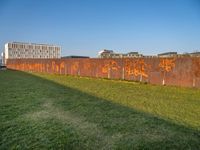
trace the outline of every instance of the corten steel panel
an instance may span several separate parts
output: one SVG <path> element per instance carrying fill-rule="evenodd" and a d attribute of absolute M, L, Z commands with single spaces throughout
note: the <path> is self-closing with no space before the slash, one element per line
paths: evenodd
<path fill-rule="evenodd" d="M 122 78 L 122 74 L 121 67 L 122 69 L 121 63 L 122 65 L 122 59 L 101 59 L 103 60 L 99 60 L 98 63 L 100 67 L 99 66 L 98 72 L 98 76 L 100 77 L 112 79 L 120 79 Z"/>
<path fill-rule="evenodd" d="M 82 58 L 58 59 L 9 59 L 7 62 L 7 67 L 11 69 L 21 70 L 22 71 L 41 72 L 53 74 L 59 74 L 84 76 L 100 78 L 118 79 L 127 80 L 132 80 L 162 85 L 162 84 L 169 85 L 173 85 L 189 87 L 200 87 L 200 58 L 196 57 L 177 57 L 175 58 L 138 58 L 100 59 L 96 58 L 88 59 Z"/>
<path fill-rule="evenodd" d="M 121 71 L 122 77 L 124 77 L 124 79 L 129 80 L 139 81 L 144 82 L 148 82 L 149 80 L 150 66 L 151 65 L 147 64 L 147 60 L 143 58 L 125 58 L 127 59 L 123 59 L 121 68 L 122 68 Z"/>
<path fill-rule="evenodd" d="M 166 74 L 166 85 L 176 85 L 181 86 L 192 87 L 191 81 L 192 79 L 191 75 L 192 67 L 191 68 L 192 64 L 191 59 L 192 58 L 186 57 L 182 58 L 178 58 L 178 60 L 176 57 L 175 65 L 171 71 Z"/>
<path fill-rule="evenodd" d="M 200 59 L 198 58 L 192 58 L 192 75 L 193 79 L 192 82 L 193 87 L 200 87 Z"/>
<path fill-rule="evenodd" d="M 92 76 L 93 66 L 91 65 L 93 65 L 91 61 L 89 60 L 91 59 L 81 59 L 83 60 L 79 60 L 80 73 L 79 71 L 80 75 L 79 73 L 80 76 L 86 76 L 84 77 L 88 76 L 88 77 Z"/>
<path fill-rule="evenodd" d="M 148 83 L 161 85 L 162 84 L 161 71 L 161 70 L 159 66 L 160 60 L 158 59 L 152 58 L 148 58 L 146 59 L 145 60 L 145 61 L 148 65 L 148 77 L 147 81 Z"/>

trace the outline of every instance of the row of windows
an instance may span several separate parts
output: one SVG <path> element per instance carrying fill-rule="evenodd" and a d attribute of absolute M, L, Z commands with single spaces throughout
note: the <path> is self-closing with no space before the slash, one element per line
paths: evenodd
<path fill-rule="evenodd" d="M 18 55 L 20 54 L 17 55 L 9 58 L 60 58 L 57 56 L 44 56 L 38 55 L 40 56 L 33 56 L 35 55 L 31 56 L 25 55 Z"/>
<path fill-rule="evenodd" d="M 9 42 L 8 47 L 11 48 L 17 49 L 15 48 L 24 49 L 33 49 L 48 50 L 55 50 L 59 51 L 60 49 L 60 47 L 51 46 L 41 45 L 35 45 L 21 44 L 10 43 Z"/>
<path fill-rule="evenodd" d="M 59 58 L 59 56 L 57 55 L 32 55 L 20 54 L 16 54 L 9 57 L 10 58 Z"/>
<path fill-rule="evenodd" d="M 56 51 L 51 52 L 37 51 L 32 51 L 34 52 L 28 51 L 9 51 L 9 54 L 26 54 L 24 53 L 29 54 L 46 54 L 44 55 L 53 54 L 60 54 L 60 52 L 54 52 Z"/>
<path fill-rule="evenodd" d="M 38 55 L 49 56 L 53 55 L 51 56 L 60 55 L 57 53 L 50 54 L 38 53 L 25 53 L 23 52 L 19 53 L 13 52 L 9 52 L 9 57 L 11 57 L 17 55 L 31 55 L 29 56 L 34 55 Z"/>
<path fill-rule="evenodd" d="M 36 52 L 45 53 L 59 53 L 61 52 L 57 50 L 51 51 L 53 50 L 44 50 L 46 51 L 35 49 L 35 50 L 21 49 L 13 49 L 9 48 L 9 51 L 12 52 L 12 51 L 19 52 L 27 52 L 32 53 Z"/>
<path fill-rule="evenodd" d="M 137 56 L 135 57 L 140 56 L 142 55 L 138 54 L 107 54 L 103 53 L 105 54 L 101 54 L 101 56 L 110 56 L 108 57 L 114 56 L 127 57 L 128 57 L 131 56 L 129 57 L 134 56 L 132 57 Z"/>

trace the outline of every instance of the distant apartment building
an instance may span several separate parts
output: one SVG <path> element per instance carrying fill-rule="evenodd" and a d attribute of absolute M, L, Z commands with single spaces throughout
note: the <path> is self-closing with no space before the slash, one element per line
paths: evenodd
<path fill-rule="evenodd" d="M 194 57 L 200 57 L 200 52 L 195 52 L 191 53 L 187 53 L 191 56 Z"/>
<path fill-rule="evenodd" d="M 178 55 L 177 52 L 168 52 L 164 53 L 158 54 L 158 57 L 176 57 Z"/>
<path fill-rule="evenodd" d="M 114 51 L 112 50 L 107 50 L 105 49 L 103 50 L 98 53 L 98 56 L 101 58 L 109 58 L 113 53 L 114 55 Z"/>
<path fill-rule="evenodd" d="M 137 53 L 139 52 L 131 52 L 124 54 L 120 53 L 116 53 L 112 50 L 107 50 L 105 49 L 99 52 L 99 58 L 132 58 L 137 57 L 141 57 L 144 55 Z"/>
<path fill-rule="evenodd" d="M 60 58 L 61 56 L 61 47 L 59 46 L 45 44 L 27 43 L 15 42 L 5 43 L 5 62 L 8 59 L 24 59 L 28 58 L 37 59 L 43 58 L 47 59 L 54 58 Z"/>
<path fill-rule="evenodd" d="M 130 53 L 122 54 L 123 59 L 124 58 L 130 58 L 139 57 L 143 57 L 143 55 L 138 53 L 139 52 L 128 52 Z"/>

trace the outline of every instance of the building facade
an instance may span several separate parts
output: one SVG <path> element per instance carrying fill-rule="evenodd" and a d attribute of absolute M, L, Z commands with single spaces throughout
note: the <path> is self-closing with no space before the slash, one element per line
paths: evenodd
<path fill-rule="evenodd" d="M 143 55 L 138 53 L 139 52 L 131 52 L 123 54 L 121 53 L 116 53 L 112 50 L 107 50 L 105 49 L 99 52 L 99 58 L 132 58 L 139 57 L 143 57 Z"/>
<path fill-rule="evenodd" d="M 164 53 L 158 54 L 158 57 L 174 57 L 178 56 L 178 53 L 176 52 L 168 52 Z"/>
<path fill-rule="evenodd" d="M 143 57 L 143 55 L 138 53 L 139 52 L 128 52 L 130 53 L 122 54 L 123 59 L 124 58 L 132 58 Z"/>
<path fill-rule="evenodd" d="M 26 59 L 26 58 L 38 59 L 43 58 L 41 59 L 59 58 L 61 57 L 61 47 L 59 46 L 45 44 L 27 43 L 15 42 L 5 43 L 5 60 L 10 59 Z"/>
<path fill-rule="evenodd" d="M 200 52 L 196 51 L 198 52 L 189 53 L 190 56 L 195 57 L 200 57 Z"/>
<path fill-rule="evenodd" d="M 98 57 L 101 58 L 110 58 L 112 54 L 113 55 L 114 54 L 113 50 L 107 50 L 105 49 L 103 50 L 98 53 Z"/>

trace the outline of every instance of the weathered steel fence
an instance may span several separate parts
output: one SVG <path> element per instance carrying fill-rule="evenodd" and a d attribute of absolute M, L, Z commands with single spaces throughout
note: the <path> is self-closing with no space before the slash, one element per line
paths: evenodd
<path fill-rule="evenodd" d="M 168 85 L 172 85 L 190 87 L 200 87 L 200 58 L 196 57 L 178 57 L 176 58 L 145 58 L 111 59 L 98 59 L 94 58 L 90 59 L 81 58 L 63 59 L 11 59 L 7 60 L 7 68 L 12 69 L 24 71 L 38 72 L 42 72 L 56 74 L 60 74 L 73 75 L 93 77 L 100 78 L 119 79 L 126 80 L 131 80 L 150 83 L 153 84 Z"/>

